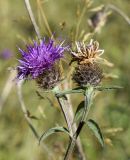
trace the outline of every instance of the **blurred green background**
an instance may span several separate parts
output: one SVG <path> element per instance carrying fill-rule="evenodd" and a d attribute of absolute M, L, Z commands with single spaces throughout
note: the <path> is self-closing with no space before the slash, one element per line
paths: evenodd
<path fill-rule="evenodd" d="M 50 159 L 59 160 L 63 158 L 68 141 L 68 137 L 63 134 L 51 135 L 44 143 L 47 148 L 48 152 L 40 146 L 29 128 L 25 120 L 18 101 L 16 85 L 12 82 L 13 77 L 9 81 L 10 71 L 10 67 L 15 67 L 17 64 L 17 59 L 19 56 L 17 46 L 23 47 L 25 42 L 27 42 L 30 38 L 35 39 L 36 35 L 24 4 L 24 0 L 0 0 L 0 96 L 0 160 L 46 160 Z M 89 130 L 84 128 L 81 134 L 81 139 L 85 153 L 88 157 L 89 160 L 130 160 L 130 154 L 130 100 L 129 96 L 130 92 L 130 44 L 130 26 L 120 15 L 113 11 L 108 17 L 107 21 L 104 27 L 102 28 L 100 33 L 95 33 L 93 37 L 99 41 L 101 48 L 105 49 L 105 53 L 103 56 L 113 63 L 114 63 L 114 67 L 108 69 L 103 66 L 105 71 L 113 75 L 117 75 L 119 78 L 104 80 L 104 84 L 111 84 L 123 86 L 123 89 L 117 91 L 105 92 L 98 94 L 94 101 L 90 114 L 90 117 L 98 122 L 102 130 L 106 143 L 105 148 L 102 149 L 100 145 Z M 60 37 L 66 39 L 69 43 L 75 32 L 78 19 L 78 13 L 80 15 L 84 6 L 84 0 L 44 0 L 46 1 L 41 1 L 42 7 L 52 31 L 56 37 Z M 47 99 L 40 100 L 36 93 L 37 87 L 33 81 L 31 82 L 26 82 L 23 87 L 23 93 L 25 102 L 30 113 L 38 118 L 38 120 L 32 120 L 35 127 L 36 127 L 39 134 L 48 129 L 58 124 L 61 125 L 65 124 L 64 120 L 57 103 L 55 103 L 56 108 L 51 106 Z M 130 0 L 97 0 L 99 1 L 94 0 L 92 5 L 86 11 L 81 21 L 79 33 L 83 30 L 87 33 L 91 32 L 87 22 L 88 18 L 94 13 L 89 10 L 102 4 L 108 5 L 107 4 L 111 3 L 118 7 L 130 17 Z M 30 0 L 33 11 L 43 36 L 47 36 L 48 34 L 38 6 L 36 0 Z M 81 102 L 83 97 L 79 97 L 78 95 L 72 95 L 72 101 L 75 105 Z M 5 56 L 5 52 L 9 52 L 9 56 Z"/>

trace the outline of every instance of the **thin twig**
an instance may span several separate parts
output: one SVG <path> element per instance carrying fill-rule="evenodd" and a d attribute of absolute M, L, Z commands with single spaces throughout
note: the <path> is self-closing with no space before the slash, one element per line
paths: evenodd
<path fill-rule="evenodd" d="M 36 139 L 39 141 L 40 136 L 39 135 L 32 123 L 30 118 L 28 116 L 28 111 L 25 105 L 22 94 L 22 85 L 24 81 L 22 80 L 18 82 L 17 83 L 17 91 L 18 97 L 20 104 L 21 109 L 28 124 Z M 53 159 L 54 160 L 54 157 L 50 150 L 48 150 L 47 146 L 42 143 L 43 150 L 49 155 L 49 159 L 52 160 Z"/>
<path fill-rule="evenodd" d="M 0 99 L 0 112 L 1 112 L 5 102 L 9 95 L 14 84 L 14 81 L 13 80 L 16 74 L 16 72 L 15 71 L 11 71 L 7 80 L 3 89 Z"/>
<path fill-rule="evenodd" d="M 31 8 L 30 1 L 28 0 L 24 0 L 25 4 L 26 7 L 29 15 L 32 23 L 34 27 L 36 33 L 39 39 L 41 39 L 40 31 L 38 26 L 34 17 L 34 15 Z"/>
<path fill-rule="evenodd" d="M 83 9 L 78 22 L 76 28 L 75 41 L 76 41 L 78 36 L 80 24 L 83 17 L 85 13 L 87 8 L 86 5 L 85 5 Z"/>
<path fill-rule="evenodd" d="M 90 7 L 93 2 L 94 1 L 88 0 L 86 0 L 83 8 L 78 21 L 77 24 L 76 28 L 75 41 L 77 40 L 79 32 L 80 25 L 83 17 L 86 11 L 86 9 Z"/>
<path fill-rule="evenodd" d="M 40 11 L 45 24 L 45 26 L 48 31 L 49 35 L 53 38 L 53 35 L 48 22 L 46 16 L 42 7 L 41 1 L 39 0 L 37 0 L 37 4 Z"/>
<path fill-rule="evenodd" d="M 109 8 L 115 11 L 122 16 L 129 25 L 130 25 L 130 19 L 124 12 L 114 5 L 112 4 L 107 4 L 109 5 L 105 8 Z"/>

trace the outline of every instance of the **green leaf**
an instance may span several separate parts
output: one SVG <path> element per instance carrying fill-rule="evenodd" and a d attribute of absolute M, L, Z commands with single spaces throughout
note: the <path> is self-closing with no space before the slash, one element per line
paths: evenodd
<path fill-rule="evenodd" d="M 87 86 L 87 88 L 85 92 L 85 98 L 83 102 L 82 100 L 80 104 L 79 104 L 75 113 L 74 122 L 78 121 L 81 117 L 84 122 L 87 117 L 92 101 L 92 99 L 94 92 L 93 91 L 93 87 L 89 86 Z"/>
<path fill-rule="evenodd" d="M 62 97 L 67 94 L 81 93 L 84 93 L 84 90 L 81 88 L 76 88 L 72 89 L 63 91 L 57 91 L 56 94 L 57 97 Z"/>
<path fill-rule="evenodd" d="M 64 127 L 53 127 L 55 128 L 51 128 L 43 133 L 39 139 L 39 145 L 41 141 L 41 140 L 45 140 L 46 138 L 52 134 L 59 132 L 63 132 L 67 134 L 71 137 L 69 131 Z"/>
<path fill-rule="evenodd" d="M 103 9 L 104 8 L 104 4 L 102 4 L 98 6 L 91 9 L 89 10 L 92 12 L 97 12 Z"/>
<path fill-rule="evenodd" d="M 122 89 L 124 87 L 118 86 L 98 86 L 94 88 L 99 91 L 106 91 L 107 89 L 107 91 L 115 89 Z"/>
<path fill-rule="evenodd" d="M 82 101 L 78 106 L 76 111 L 75 114 L 73 122 L 75 122 L 79 120 L 81 118 L 84 111 L 84 101 Z"/>
<path fill-rule="evenodd" d="M 104 140 L 100 129 L 98 125 L 94 120 L 90 119 L 89 119 L 86 124 L 87 124 L 89 128 L 93 131 L 94 135 L 95 135 L 102 146 L 103 148 L 104 144 Z"/>

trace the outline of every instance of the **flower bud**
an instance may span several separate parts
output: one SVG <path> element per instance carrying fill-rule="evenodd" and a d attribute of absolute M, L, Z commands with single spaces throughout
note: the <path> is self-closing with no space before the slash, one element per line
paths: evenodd
<path fill-rule="evenodd" d="M 102 73 L 102 69 L 95 63 L 91 64 L 93 63 L 87 63 L 89 64 L 84 64 L 78 65 L 75 69 L 74 74 L 73 72 L 72 79 L 80 86 L 84 86 L 89 84 L 95 86 L 97 86 L 100 82 L 103 76 Z"/>

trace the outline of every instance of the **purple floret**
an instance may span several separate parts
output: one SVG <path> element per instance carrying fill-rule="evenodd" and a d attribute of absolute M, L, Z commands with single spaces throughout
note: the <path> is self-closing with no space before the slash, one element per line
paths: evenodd
<path fill-rule="evenodd" d="M 36 42 L 35 41 L 33 45 L 27 45 L 27 50 L 25 51 L 21 49 L 19 49 L 22 55 L 22 59 L 20 60 L 18 60 L 20 64 L 19 65 L 17 68 L 18 70 L 18 79 L 22 79 L 30 77 L 30 78 L 34 79 L 38 77 L 40 75 L 46 70 L 50 69 L 54 64 L 56 60 L 58 60 L 63 57 L 63 53 L 67 48 L 68 47 L 63 47 L 62 44 L 58 45 L 55 45 L 53 40 L 51 38 L 47 44 L 45 41 L 45 39 L 43 39 L 39 44 Z"/>

